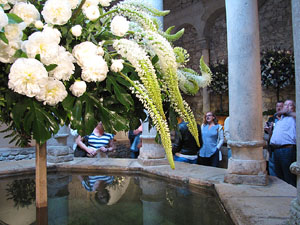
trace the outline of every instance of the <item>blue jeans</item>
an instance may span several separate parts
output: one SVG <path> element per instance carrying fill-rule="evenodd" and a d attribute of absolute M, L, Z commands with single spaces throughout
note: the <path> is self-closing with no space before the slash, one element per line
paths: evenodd
<path fill-rule="evenodd" d="M 268 167 L 269 173 L 269 175 L 274 176 L 276 176 L 275 168 L 274 157 L 274 152 L 272 152 L 269 157 Z"/>
<path fill-rule="evenodd" d="M 296 148 L 294 147 L 290 148 L 284 148 L 276 149 L 274 150 L 274 154 L 275 172 L 277 177 L 296 187 L 296 175 L 291 173 L 289 169 L 290 165 L 294 162 L 296 161 Z"/>
<path fill-rule="evenodd" d="M 199 164 L 202 165 L 209 166 L 218 167 L 219 165 L 219 150 L 216 150 L 216 151 L 212 156 L 208 157 L 199 157 Z"/>
<path fill-rule="evenodd" d="M 174 157 L 174 161 L 183 162 L 189 163 L 192 164 L 196 164 L 197 162 L 197 158 L 193 160 L 187 159 L 183 157 L 179 157 L 175 155 Z"/>

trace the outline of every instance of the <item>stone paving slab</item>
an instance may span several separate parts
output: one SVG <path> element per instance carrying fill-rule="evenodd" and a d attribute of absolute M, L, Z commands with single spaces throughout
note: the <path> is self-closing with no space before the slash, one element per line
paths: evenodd
<path fill-rule="evenodd" d="M 187 164 L 185 163 L 175 162 L 176 169 L 172 170 L 169 165 L 153 166 L 142 166 L 134 159 L 98 158 L 75 158 L 73 161 L 61 163 L 48 163 L 48 171 L 52 170 L 76 172 L 95 172 L 99 171 L 104 172 L 142 172 L 150 174 L 178 180 L 189 184 L 214 187 L 219 197 L 225 208 L 231 217 L 235 224 L 244 225 L 269 225 L 286 224 L 289 217 L 290 201 L 296 197 L 296 188 L 286 183 L 275 177 L 270 177 L 270 181 L 268 186 L 241 185 L 233 185 L 224 183 L 223 180 L 226 173 L 226 169 Z M 23 173 L 30 173 L 34 174 L 35 166 L 35 159 L 27 160 L 4 162 L 0 162 L 0 178 L 14 174 L 19 175 Z"/>

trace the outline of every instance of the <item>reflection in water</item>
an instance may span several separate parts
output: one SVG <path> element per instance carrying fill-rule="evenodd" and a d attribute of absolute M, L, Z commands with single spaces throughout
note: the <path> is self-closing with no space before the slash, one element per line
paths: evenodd
<path fill-rule="evenodd" d="M 87 175 L 48 174 L 48 208 L 40 209 L 35 210 L 34 201 L 26 207 L 22 209 L 21 204 L 15 204 L 13 200 L 21 198 L 4 198 L 8 193 L 8 187 L 15 187 L 18 189 L 22 189 L 22 185 L 17 187 L 15 181 L 11 180 L 7 181 L 0 179 L 0 224 L 27 225 L 39 224 L 60 225 L 95 225 L 99 224 L 112 225 L 186 225 L 203 224 L 208 225 L 212 224 L 225 225 L 232 224 L 216 198 L 213 191 L 205 189 L 194 188 L 165 181 L 141 176 L 117 176 L 99 175 L 95 176 Z M 17 190 L 20 193 L 24 193 L 24 190 Z"/>
<path fill-rule="evenodd" d="M 10 199 L 14 201 L 14 206 L 18 208 L 21 207 L 27 207 L 35 202 L 35 180 L 30 178 L 26 178 L 28 179 L 16 180 L 15 180 L 7 185 L 6 192 L 7 190 L 7 200 L 11 200 Z"/>

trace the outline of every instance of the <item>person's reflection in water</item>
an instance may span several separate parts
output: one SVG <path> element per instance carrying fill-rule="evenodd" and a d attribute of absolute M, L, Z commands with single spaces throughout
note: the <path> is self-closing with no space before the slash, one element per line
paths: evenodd
<path fill-rule="evenodd" d="M 113 176 L 109 176 L 100 175 L 96 176 L 78 176 L 79 180 L 80 180 L 82 185 L 87 191 L 92 192 L 96 192 L 95 195 L 95 200 L 100 204 L 106 204 L 109 202 L 110 196 L 109 192 L 106 187 L 114 181 L 114 177 Z"/>

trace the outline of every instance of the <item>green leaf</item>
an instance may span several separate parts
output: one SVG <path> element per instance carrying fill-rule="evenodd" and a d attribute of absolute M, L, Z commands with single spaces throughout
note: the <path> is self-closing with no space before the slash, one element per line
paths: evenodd
<path fill-rule="evenodd" d="M 18 16 L 16 14 L 10 13 L 5 14 L 7 15 L 9 24 L 17 24 L 23 22 L 23 19 L 22 19 Z"/>
<path fill-rule="evenodd" d="M 4 43 L 8 44 L 9 42 L 4 33 L 5 32 L 0 32 L 0 38 Z"/>
<path fill-rule="evenodd" d="M 48 72 L 54 70 L 57 66 L 57 64 L 49 64 L 51 65 L 45 66 L 45 67 L 47 71 Z"/>
<path fill-rule="evenodd" d="M 14 57 L 17 58 L 28 58 L 27 54 L 20 49 L 19 49 L 15 52 Z"/>
<path fill-rule="evenodd" d="M 112 76 L 111 76 L 106 79 L 109 79 L 113 86 L 114 92 L 116 96 L 120 103 L 124 105 L 127 109 L 128 111 L 130 108 L 132 104 L 133 106 L 133 101 L 130 94 L 127 93 L 125 89 L 120 86 Z"/>
<path fill-rule="evenodd" d="M 40 54 L 37 54 L 35 57 L 35 59 L 40 61 Z"/>
<path fill-rule="evenodd" d="M 152 64 L 155 65 L 158 61 L 159 59 L 157 55 L 155 55 L 151 60 Z"/>

